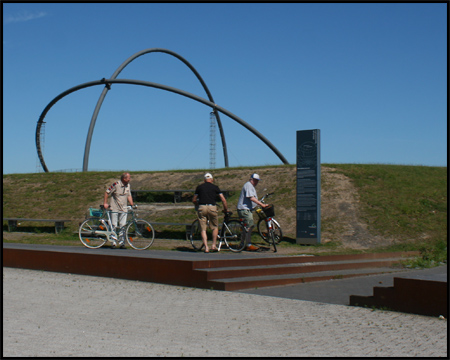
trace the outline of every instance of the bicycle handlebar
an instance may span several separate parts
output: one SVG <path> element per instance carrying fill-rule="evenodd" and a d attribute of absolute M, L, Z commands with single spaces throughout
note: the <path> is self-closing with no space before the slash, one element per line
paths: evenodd
<path fill-rule="evenodd" d="M 262 197 L 260 201 L 264 203 L 264 199 L 269 197 L 275 193 L 273 191 L 272 193 L 268 193 Z"/>

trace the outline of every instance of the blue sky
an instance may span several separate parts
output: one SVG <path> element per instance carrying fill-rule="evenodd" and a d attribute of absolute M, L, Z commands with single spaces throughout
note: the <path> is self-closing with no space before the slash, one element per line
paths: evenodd
<path fill-rule="evenodd" d="M 216 103 L 242 119 L 260 132 L 292 163 L 296 163 L 296 130 L 321 129 L 321 163 L 376 163 L 435 166 L 447 166 L 447 3 L 275 4 L 266 3 L 254 4 L 225 3 L 219 4 L 91 3 L 3 3 L 3 173 L 32 173 L 39 170 L 35 142 L 36 124 L 43 110 L 57 95 L 78 84 L 110 77 L 127 58 L 144 49 L 163 48 L 179 54 L 195 67 L 206 83 Z M 161 90 L 142 86 L 114 84 L 106 97 L 96 123 L 89 156 L 89 170 L 145 170 L 208 169 L 210 160 L 210 108 L 185 97 Z M 50 171 L 82 168 L 87 133 L 94 109 L 103 87 L 96 86 L 75 92 L 56 103 L 46 115 L 44 157 Z M 163 53 L 150 53 L 136 59 L 123 70 L 118 78 L 148 81 L 174 87 L 207 98 L 197 78 L 181 60 Z M 281 160 L 257 137 L 230 118 L 221 114 L 228 150 L 230 166 L 281 164 Z M 224 166 L 220 136 L 216 136 L 216 169 Z"/>

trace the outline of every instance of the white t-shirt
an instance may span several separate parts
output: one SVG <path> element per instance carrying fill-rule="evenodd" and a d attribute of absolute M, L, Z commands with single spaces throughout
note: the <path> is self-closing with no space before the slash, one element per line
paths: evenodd
<path fill-rule="evenodd" d="M 250 181 L 249 181 L 244 184 L 244 185 L 241 191 L 239 199 L 237 205 L 237 209 L 240 210 L 252 210 L 257 204 L 251 201 L 250 198 L 253 197 L 257 198 L 256 188 L 252 185 Z"/>

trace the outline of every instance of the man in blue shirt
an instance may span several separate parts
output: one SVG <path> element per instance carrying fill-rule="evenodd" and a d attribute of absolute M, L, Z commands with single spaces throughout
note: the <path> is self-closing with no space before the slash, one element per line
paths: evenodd
<path fill-rule="evenodd" d="M 248 182 L 245 183 L 241 191 L 239 199 L 237 205 L 237 210 L 239 217 L 243 219 L 246 224 L 246 251 L 255 251 L 259 248 L 251 244 L 251 236 L 254 225 L 253 215 L 252 212 L 253 208 L 259 205 L 264 208 L 270 205 L 262 203 L 258 200 L 256 190 L 255 188 L 259 182 L 260 178 L 258 174 L 254 173 L 251 176 Z"/>

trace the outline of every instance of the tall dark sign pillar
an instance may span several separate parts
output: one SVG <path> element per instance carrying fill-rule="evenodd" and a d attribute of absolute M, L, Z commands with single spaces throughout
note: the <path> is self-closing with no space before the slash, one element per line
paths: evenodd
<path fill-rule="evenodd" d="M 320 205 L 321 191 L 320 143 L 320 129 L 310 130 L 297 131 L 297 221 L 296 244 L 320 244 L 321 209 Z"/>

